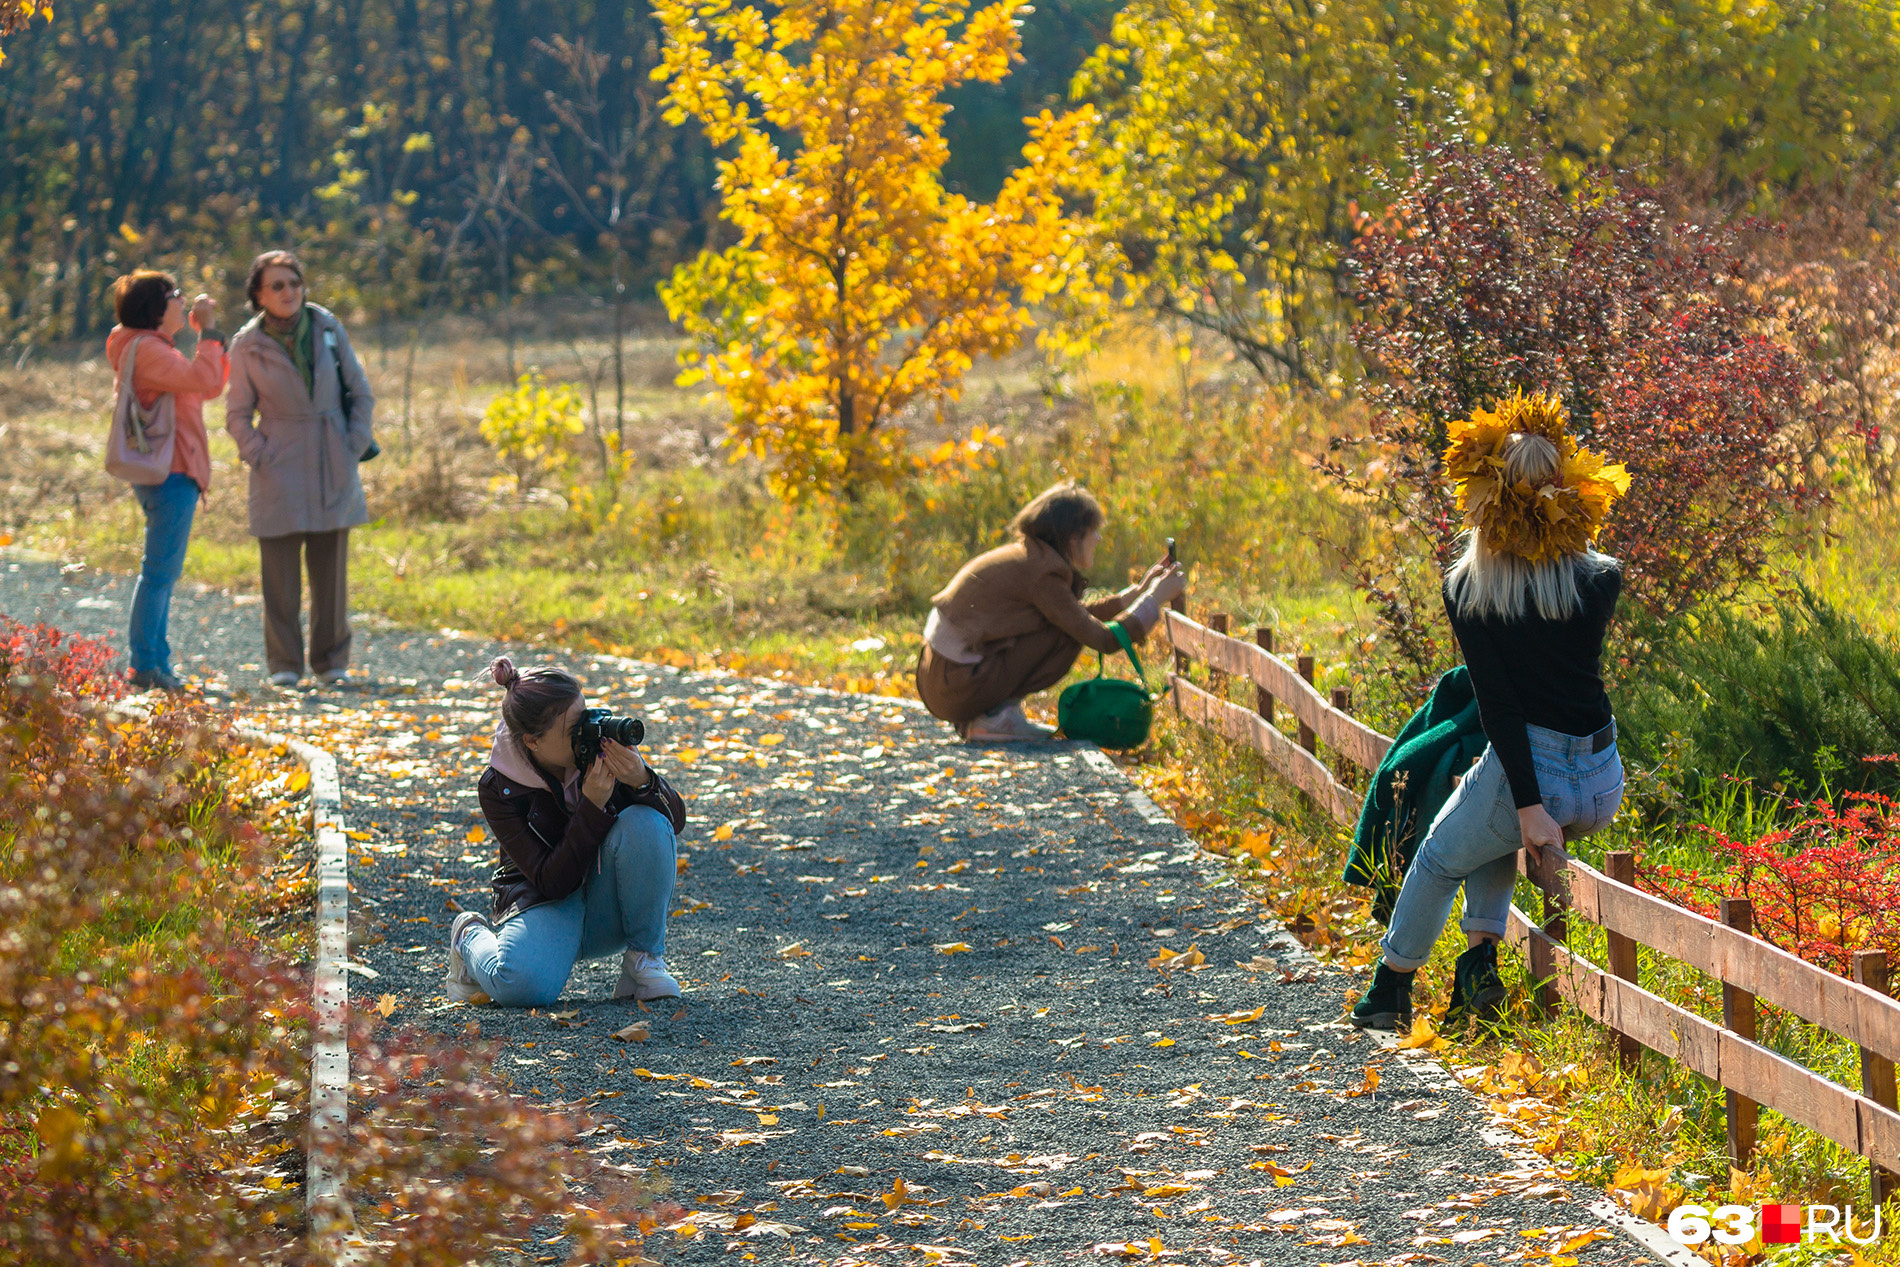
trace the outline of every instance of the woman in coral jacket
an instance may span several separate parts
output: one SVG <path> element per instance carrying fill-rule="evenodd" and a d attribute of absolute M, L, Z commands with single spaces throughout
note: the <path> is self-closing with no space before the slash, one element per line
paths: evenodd
<path fill-rule="evenodd" d="M 175 413 L 174 458 L 169 476 L 158 484 L 132 487 L 146 518 L 144 550 L 130 613 L 128 645 L 132 682 L 136 687 L 178 690 L 183 685 L 174 668 L 168 636 L 169 607 L 173 589 L 182 572 L 196 507 L 210 486 L 211 468 L 203 414 L 204 402 L 221 394 L 228 376 L 224 336 L 214 327 L 216 304 L 208 295 L 198 294 L 187 313 L 181 289 L 170 275 L 152 270 L 137 270 L 118 279 L 111 291 L 117 323 L 107 336 L 107 358 L 116 375 L 127 349 L 137 340 L 132 385 L 142 408 L 152 409 L 161 395 L 171 394 Z M 198 335 L 195 357 L 189 361 L 174 347 L 173 338 L 188 322 Z"/>

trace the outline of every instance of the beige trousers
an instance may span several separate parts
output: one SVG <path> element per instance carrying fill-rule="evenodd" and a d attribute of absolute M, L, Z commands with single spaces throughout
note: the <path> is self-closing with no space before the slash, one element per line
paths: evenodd
<path fill-rule="evenodd" d="M 927 644 L 922 648 L 915 674 L 919 697 L 933 715 L 956 726 L 960 734 L 974 720 L 1011 701 L 1054 686 L 1065 677 L 1082 651 L 1081 644 L 1052 624 L 1044 629 L 992 649 L 975 665 L 958 664 L 939 655 Z"/>
<path fill-rule="evenodd" d="M 308 667 L 315 673 L 344 669 L 348 665 L 352 638 L 348 608 L 347 562 L 349 529 L 259 538 L 266 652 L 269 673 L 304 671 L 305 645 L 301 626 L 302 575 L 307 566 L 311 593 Z"/>

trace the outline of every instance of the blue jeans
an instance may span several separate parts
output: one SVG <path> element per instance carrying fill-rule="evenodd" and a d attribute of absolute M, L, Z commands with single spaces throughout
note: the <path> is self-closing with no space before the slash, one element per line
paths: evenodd
<path fill-rule="evenodd" d="M 1382 946 L 1384 964 L 1403 972 L 1425 965 L 1449 915 L 1454 895 L 1462 883 L 1465 893 L 1464 932 L 1504 935 L 1516 879 L 1521 837 L 1514 799 L 1496 750 L 1488 746 L 1434 820 L 1408 868 Z M 1621 803 L 1624 771 L 1615 744 L 1592 754 L 1589 741 L 1534 725 L 1527 727 L 1543 807 L 1563 830 L 1566 842 L 1582 838 L 1608 825 Z"/>
<path fill-rule="evenodd" d="M 504 921 L 497 930 L 469 927 L 460 945 L 471 975 L 494 1003 L 509 1006 L 545 1006 L 559 999 L 575 963 L 635 949 L 658 955 L 664 954 L 666 921 L 677 872 L 675 837 L 669 817 L 651 807 L 638 805 L 622 810 L 601 847 L 596 871 L 580 889 L 559 900 L 535 905 Z"/>
<path fill-rule="evenodd" d="M 173 589 L 182 572 L 200 490 L 191 476 L 173 471 L 160 485 L 133 485 L 133 491 L 146 516 L 146 529 L 142 564 L 132 600 L 128 641 L 130 666 L 134 672 L 172 672 L 172 663 L 168 632 L 169 608 Z"/>

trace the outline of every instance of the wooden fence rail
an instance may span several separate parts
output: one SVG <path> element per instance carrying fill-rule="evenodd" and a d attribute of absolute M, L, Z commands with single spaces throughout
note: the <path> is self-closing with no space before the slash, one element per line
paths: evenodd
<path fill-rule="evenodd" d="M 1900 1191 L 1900 1114 L 1895 1107 L 1895 1065 L 1900 1062 L 1900 1004 L 1885 992 L 1888 965 L 1881 951 L 1860 952 L 1850 981 L 1754 937 L 1747 903 L 1725 903 L 1724 919 L 1710 919 L 1635 888 L 1633 855 L 1612 850 L 1602 872 L 1555 849 L 1536 864 L 1520 853 L 1520 868 L 1543 897 L 1542 923 L 1512 906 L 1507 937 L 1530 961 L 1545 1008 L 1562 999 L 1615 1033 L 1620 1058 L 1632 1066 L 1640 1045 L 1717 1081 L 1728 1092 L 1730 1153 L 1735 1166 L 1749 1168 L 1759 1107 L 1769 1108 L 1868 1159 L 1877 1198 Z M 1361 797 L 1337 778 L 1327 759 L 1279 729 L 1275 706 L 1287 706 L 1300 732 L 1323 745 L 1335 766 L 1374 772 L 1392 742 L 1322 696 L 1296 666 L 1274 654 L 1272 630 L 1258 629 L 1251 643 L 1225 635 L 1225 616 L 1202 624 L 1172 610 L 1163 615 L 1177 668 L 1168 681 L 1179 714 L 1247 746 L 1341 825 L 1355 825 Z M 1755 1041 L 1758 1003 L 1779 1007 L 1855 1045 L 1861 1053 L 1862 1088 L 1858 1091 L 1831 1081 Z M 1724 1018 L 1719 1023 L 1640 988 L 1638 946 L 1693 967 L 1723 984 Z M 1566 945 L 1571 916 L 1605 929 L 1609 969 L 1591 964 Z M 1253 711 L 1222 697 L 1229 678 L 1249 679 L 1256 687 Z M 1210 669 L 1209 688 L 1187 677 L 1193 661 Z"/>

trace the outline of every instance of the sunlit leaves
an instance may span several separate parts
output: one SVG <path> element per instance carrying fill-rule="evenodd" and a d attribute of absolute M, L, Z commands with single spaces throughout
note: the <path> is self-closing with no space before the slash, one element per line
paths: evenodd
<path fill-rule="evenodd" d="M 480 422 L 483 437 L 514 473 L 516 495 L 526 494 L 542 477 L 561 479 L 571 474 L 579 461 L 572 442 L 584 433 L 581 398 L 572 386 L 564 383 L 548 386 L 537 370 L 521 374 L 513 390 L 496 395 L 489 403 Z"/>
<path fill-rule="evenodd" d="M 1092 125 L 1087 110 L 1030 120 L 1031 141 L 994 202 L 986 205 L 944 191 L 943 91 L 959 84 L 1000 80 L 1019 43 L 1008 2 L 969 12 L 967 4 L 791 3 L 771 17 L 731 0 L 669 0 L 655 7 L 670 37 L 657 77 L 668 82 L 669 119 L 696 118 L 714 141 L 734 147 L 720 166 L 721 213 L 740 241 L 682 266 L 660 290 L 670 314 L 694 340 L 682 357 L 682 382 L 710 381 L 731 406 L 734 450 L 767 460 L 780 495 L 801 500 L 893 477 L 906 468 L 905 436 L 892 420 L 911 400 L 953 398 L 973 358 L 1012 350 L 1030 324 L 1027 309 L 1086 279 L 1084 240 L 1061 198 Z"/>

